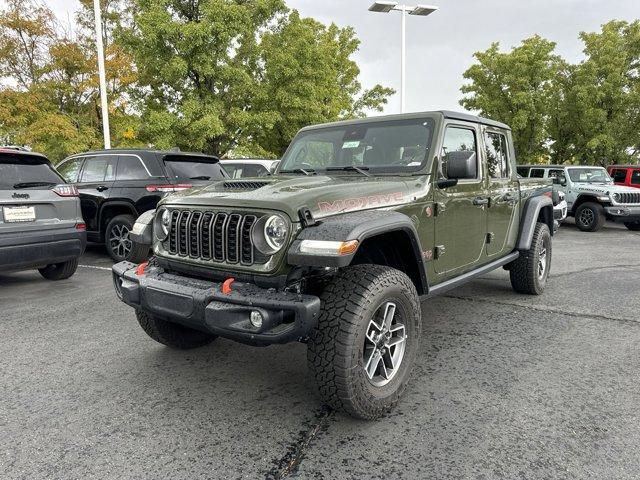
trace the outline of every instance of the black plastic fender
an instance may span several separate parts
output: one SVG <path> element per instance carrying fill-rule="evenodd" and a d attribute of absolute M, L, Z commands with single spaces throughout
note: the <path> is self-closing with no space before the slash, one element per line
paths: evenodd
<path fill-rule="evenodd" d="M 526 251 L 530 249 L 536 225 L 541 212 L 546 208 L 550 210 L 544 221 L 548 224 L 551 234 L 554 235 L 554 224 L 553 203 L 552 198 L 542 195 L 528 199 L 522 211 L 519 235 L 517 245 L 517 249 L 521 251 Z"/>
<path fill-rule="evenodd" d="M 146 212 L 139 216 L 134 225 L 130 233 L 130 238 L 133 242 L 151 247 L 153 243 L 153 226 L 156 210 L 154 209 Z"/>
<path fill-rule="evenodd" d="M 349 255 L 339 256 L 317 255 L 300 252 L 300 246 L 303 240 L 337 241 L 342 242 L 353 240 L 358 240 L 361 245 L 364 240 L 380 234 L 401 231 L 406 233 L 410 239 L 415 261 L 418 263 L 422 284 L 418 290 L 428 291 L 427 281 L 419 238 L 414 224 L 409 217 L 399 212 L 380 210 L 368 210 L 370 211 L 352 212 L 331 217 L 320 220 L 316 225 L 305 228 L 301 231 L 289 248 L 287 255 L 288 264 L 298 266 L 329 267 L 344 267 L 350 265 L 357 251 Z"/>

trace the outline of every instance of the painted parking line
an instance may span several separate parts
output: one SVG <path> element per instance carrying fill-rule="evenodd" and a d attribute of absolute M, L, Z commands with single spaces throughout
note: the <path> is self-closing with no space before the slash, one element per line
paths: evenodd
<path fill-rule="evenodd" d="M 111 271 L 112 269 L 108 267 L 104 267 L 89 265 L 78 265 L 79 267 L 91 269 L 102 270 L 107 271 Z"/>

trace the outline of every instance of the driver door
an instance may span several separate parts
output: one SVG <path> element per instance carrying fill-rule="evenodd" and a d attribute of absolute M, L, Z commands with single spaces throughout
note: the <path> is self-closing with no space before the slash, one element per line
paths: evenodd
<path fill-rule="evenodd" d="M 464 122 L 456 122 L 446 124 L 440 157 L 440 174 L 447 179 L 447 156 L 455 152 L 464 152 L 475 156 L 476 167 L 476 178 L 459 179 L 457 185 L 443 189 L 435 188 L 435 198 L 437 205 L 435 233 L 436 246 L 434 267 L 437 273 L 443 275 L 442 281 L 451 276 L 455 276 L 475 268 L 486 259 L 485 249 L 487 220 L 488 192 L 484 177 L 483 166 L 478 148 L 480 133 L 477 125 Z"/>

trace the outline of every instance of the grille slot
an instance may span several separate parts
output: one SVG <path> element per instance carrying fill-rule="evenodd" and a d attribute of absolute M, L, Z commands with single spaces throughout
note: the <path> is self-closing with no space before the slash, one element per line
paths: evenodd
<path fill-rule="evenodd" d="M 206 211 L 173 210 L 171 214 L 171 228 L 169 236 L 165 242 L 165 246 L 170 254 L 196 259 L 212 261 L 218 263 L 250 265 L 257 263 L 264 264 L 269 258 L 256 251 L 251 236 L 252 229 L 259 217 L 251 214 L 229 213 Z"/>
<path fill-rule="evenodd" d="M 640 202 L 640 193 L 632 193 L 628 192 L 630 193 L 619 193 L 617 199 L 618 203 L 627 204 L 639 204 Z"/>

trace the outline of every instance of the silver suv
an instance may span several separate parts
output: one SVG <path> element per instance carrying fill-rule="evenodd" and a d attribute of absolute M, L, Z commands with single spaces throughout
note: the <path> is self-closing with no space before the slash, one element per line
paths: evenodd
<path fill-rule="evenodd" d="M 640 190 L 615 184 L 605 168 L 596 166 L 548 165 L 517 166 L 518 173 L 522 176 L 529 178 L 552 178 L 560 191 L 565 193 L 570 215 L 574 217 L 579 230 L 592 232 L 600 230 L 608 220 L 624 224 L 631 231 L 640 231 Z"/>
<path fill-rule="evenodd" d="M 86 227 L 82 219 L 77 189 L 67 184 L 54 169 L 46 157 L 40 154 L 9 149 L 0 149 L 0 272 L 18 270 L 37 269 L 45 279 L 60 280 L 68 278 L 75 273 L 80 255 L 84 252 L 86 244 Z"/>

